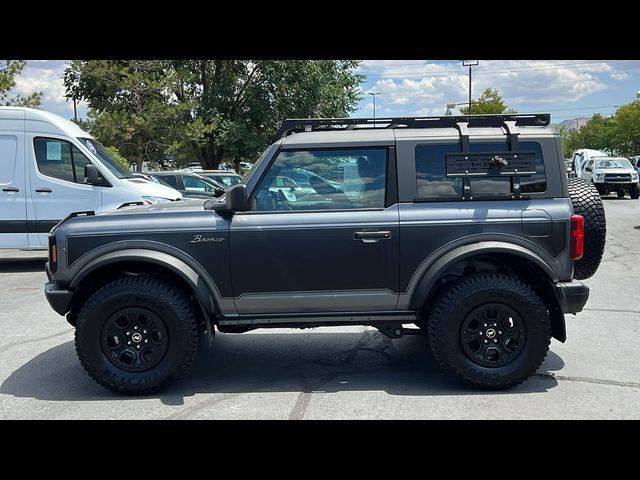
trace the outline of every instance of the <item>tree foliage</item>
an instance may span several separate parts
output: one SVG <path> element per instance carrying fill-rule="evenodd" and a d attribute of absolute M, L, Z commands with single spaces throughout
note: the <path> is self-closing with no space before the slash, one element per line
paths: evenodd
<path fill-rule="evenodd" d="M 15 86 L 15 76 L 21 72 L 27 63 L 22 60 L 6 60 L 0 64 L 0 105 L 11 106 L 23 106 L 36 108 L 39 107 L 42 94 L 42 92 L 36 92 L 24 97 L 20 95 L 9 95 L 10 90 Z"/>
<path fill-rule="evenodd" d="M 181 164 L 198 160 L 207 168 L 217 168 L 221 161 L 237 163 L 244 159 L 251 160 L 270 143 L 271 137 L 286 117 L 328 117 L 345 116 L 355 109 L 360 98 L 358 87 L 365 77 L 352 72 L 357 61 L 188 60 L 168 61 L 112 61 L 74 61 L 65 72 L 65 84 L 68 97 L 86 101 L 89 105 L 89 120 L 87 129 L 107 145 L 116 145 L 125 157 L 136 159 L 139 168 L 144 160 L 159 162 L 171 157 Z"/>
<path fill-rule="evenodd" d="M 610 117 L 603 117 L 600 113 L 596 114 L 580 129 L 561 130 L 564 151 L 567 156 L 579 148 L 588 148 L 601 150 L 614 154 L 625 156 L 631 156 L 640 154 L 640 99 L 619 108 L 615 114 Z"/>
<path fill-rule="evenodd" d="M 472 101 L 471 108 L 471 112 L 469 112 L 469 107 L 461 107 L 460 110 L 463 114 L 491 114 L 512 113 L 516 113 L 516 110 L 507 108 L 503 98 L 498 89 L 486 88 L 478 98 Z"/>

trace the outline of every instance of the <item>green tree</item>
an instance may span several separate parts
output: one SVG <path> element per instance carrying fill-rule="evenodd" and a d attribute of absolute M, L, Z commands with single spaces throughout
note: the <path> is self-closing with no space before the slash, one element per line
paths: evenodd
<path fill-rule="evenodd" d="M 116 146 L 109 146 L 111 147 L 106 147 L 109 152 L 121 163 L 126 167 L 128 168 L 130 167 L 130 163 L 119 151 Z"/>
<path fill-rule="evenodd" d="M 198 160 L 207 168 L 217 168 L 221 161 L 232 161 L 237 164 L 244 159 L 253 159 L 268 144 L 279 125 L 286 117 L 326 117 L 345 116 L 355 109 L 360 98 L 358 87 L 364 79 L 363 75 L 352 73 L 357 61 L 182 60 L 174 61 L 74 61 L 65 74 L 67 97 L 85 100 L 89 103 L 90 131 L 106 144 L 116 145 L 123 154 L 132 158 L 140 165 L 143 159 L 160 161 L 170 156 L 180 164 Z"/>
<path fill-rule="evenodd" d="M 513 109 L 508 109 L 498 89 L 486 88 L 478 98 L 472 101 L 471 108 L 471 112 L 469 112 L 469 107 L 461 107 L 460 110 L 465 115 L 470 113 L 475 114 L 490 114 L 513 113 L 518 113 Z"/>
<path fill-rule="evenodd" d="M 610 142 L 614 147 L 618 154 L 623 155 L 631 156 L 640 154 L 640 100 L 636 100 L 619 108 L 612 119 L 611 126 Z"/>
<path fill-rule="evenodd" d="M 106 61 L 73 61 L 65 71 L 64 80 L 68 98 L 87 101 L 89 105 L 88 121 L 78 122 L 107 146 L 115 146 L 123 156 L 134 159 L 139 171 L 144 161 L 161 162 L 165 159 L 165 151 L 169 145 L 166 140 L 173 135 L 180 135 L 176 128 L 181 122 L 180 112 L 184 109 L 188 109 L 191 105 L 172 102 L 171 87 L 176 80 L 175 74 L 166 61 L 110 60 Z"/>
<path fill-rule="evenodd" d="M 606 118 L 597 112 L 579 131 L 580 148 L 586 148 L 606 151 L 610 153 L 615 149 L 614 141 L 616 122 L 613 118 Z"/>
<path fill-rule="evenodd" d="M 6 60 L 0 64 L 0 105 L 17 106 L 24 106 L 36 108 L 40 106 L 42 92 L 36 92 L 26 97 L 18 95 L 9 96 L 9 92 L 15 85 L 15 76 L 21 72 L 27 63 L 22 60 Z"/>
<path fill-rule="evenodd" d="M 563 149 L 565 157 L 569 157 L 578 149 L 582 148 L 582 141 L 580 133 L 578 129 L 569 129 L 563 126 L 559 126 L 559 133 L 562 140 Z"/>

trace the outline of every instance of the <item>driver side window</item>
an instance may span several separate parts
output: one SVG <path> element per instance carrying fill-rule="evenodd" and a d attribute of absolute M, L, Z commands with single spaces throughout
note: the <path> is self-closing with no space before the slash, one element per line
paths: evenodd
<path fill-rule="evenodd" d="M 251 199 L 251 211 L 285 211 L 332 210 L 374 208 L 384 208 L 387 165 L 387 148 L 372 148 L 368 149 L 312 150 L 281 151 L 271 165 Z"/>

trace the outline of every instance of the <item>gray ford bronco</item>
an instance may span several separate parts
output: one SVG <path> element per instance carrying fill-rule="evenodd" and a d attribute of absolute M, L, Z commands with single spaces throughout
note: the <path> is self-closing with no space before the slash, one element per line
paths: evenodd
<path fill-rule="evenodd" d="M 52 308 L 76 327 L 75 342 L 79 359 L 90 376 L 104 387 L 125 395 L 156 392 L 189 371 L 204 333 L 211 343 L 215 332 L 241 333 L 260 328 L 305 328 L 341 325 L 367 325 L 394 339 L 410 333 L 425 333 L 438 364 L 467 385 L 492 389 L 512 387 L 533 374 L 546 357 L 551 337 L 565 342 L 565 314 L 581 312 L 590 289 L 578 280 L 594 275 L 603 254 L 605 233 L 604 211 L 597 190 L 583 179 L 567 179 L 559 135 L 550 125 L 548 113 L 379 119 L 297 119 L 285 121 L 273 142 L 239 185 L 231 186 L 221 199 L 176 201 L 145 207 L 128 205 L 108 213 L 77 212 L 62 220 L 50 233 L 45 294 Z"/>

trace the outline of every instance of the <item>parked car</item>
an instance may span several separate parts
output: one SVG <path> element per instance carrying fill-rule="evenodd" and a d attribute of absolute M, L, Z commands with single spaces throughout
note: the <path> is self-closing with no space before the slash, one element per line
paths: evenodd
<path fill-rule="evenodd" d="M 582 173 L 581 177 L 594 184 L 600 194 L 603 195 L 615 192 L 619 198 L 624 198 L 628 193 L 632 199 L 638 199 L 640 196 L 639 173 L 632 165 L 628 159 L 620 157 L 592 157 L 583 167 Z"/>
<path fill-rule="evenodd" d="M 575 178 L 576 176 L 573 159 L 571 158 L 565 158 L 565 162 L 567 177 L 570 178 Z"/>
<path fill-rule="evenodd" d="M 184 169 L 181 170 L 186 171 L 202 171 L 203 169 L 201 163 L 197 162 L 191 162 L 193 163 L 189 163 Z"/>
<path fill-rule="evenodd" d="M 204 170 L 197 173 L 202 176 L 210 179 L 223 186 L 228 187 L 238 184 L 242 182 L 242 176 L 241 176 L 233 171 L 225 170 Z"/>
<path fill-rule="evenodd" d="M 183 196 L 175 190 L 135 176 L 104 147 L 89 134 L 73 123 L 49 112 L 23 107 L 0 107 L 0 248 L 37 249 L 47 248 L 47 234 L 58 222 L 74 211 L 83 210 L 97 213 L 116 209 L 131 203 L 151 204 L 178 200 Z"/>
<path fill-rule="evenodd" d="M 578 280 L 591 277 L 599 267 L 605 244 L 605 214 L 600 196 L 590 182 L 559 175 L 565 161 L 558 155 L 559 133 L 549 126 L 550 114 L 504 115 L 388 119 L 389 128 L 374 128 L 370 119 L 347 119 L 349 128 L 326 119 L 289 119 L 243 183 L 227 188 L 224 201 L 185 202 L 69 219 L 52 230 L 45 294 L 52 308 L 75 327 L 75 351 L 88 374 L 102 386 L 119 393 L 137 395 L 159 391 L 189 372 L 205 334 L 213 347 L 216 331 L 235 335 L 258 328 L 309 328 L 351 325 L 370 325 L 392 340 L 425 328 L 433 355 L 442 368 L 467 385 L 487 389 L 509 388 L 534 375 L 548 353 L 551 338 L 566 341 L 565 314 L 581 312 L 589 297 L 589 287 Z M 284 195 L 294 179 L 282 173 L 296 168 L 332 172 L 336 166 L 345 166 L 342 192 L 320 175 L 308 179 L 316 198 L 302 202 Z M 226 348 L 246 349 L 237 356 L 255 354 L 248 342 L 228 342 Z M 346 181 L 361 184 L 358 195 L 346 196 Z M 272 191 L 279 178 L 283 188 Z"/>
<path fill-rule="evenodd" d="M 187 197 L 218 197 L 224 194 L 225 190 L 225 186 L 207 178 L 203 177 L 196 173 L 183 171 L 168 171 L 166 172 L 153 172 L 151 175 L 163 181 Z"/>
<path fill-rule="evenodd" d="M 631 163 L 639 174 L 640 174 L 640 156 L 633 156 L 635 157 L 631 157 L 630 161 Z"/>

